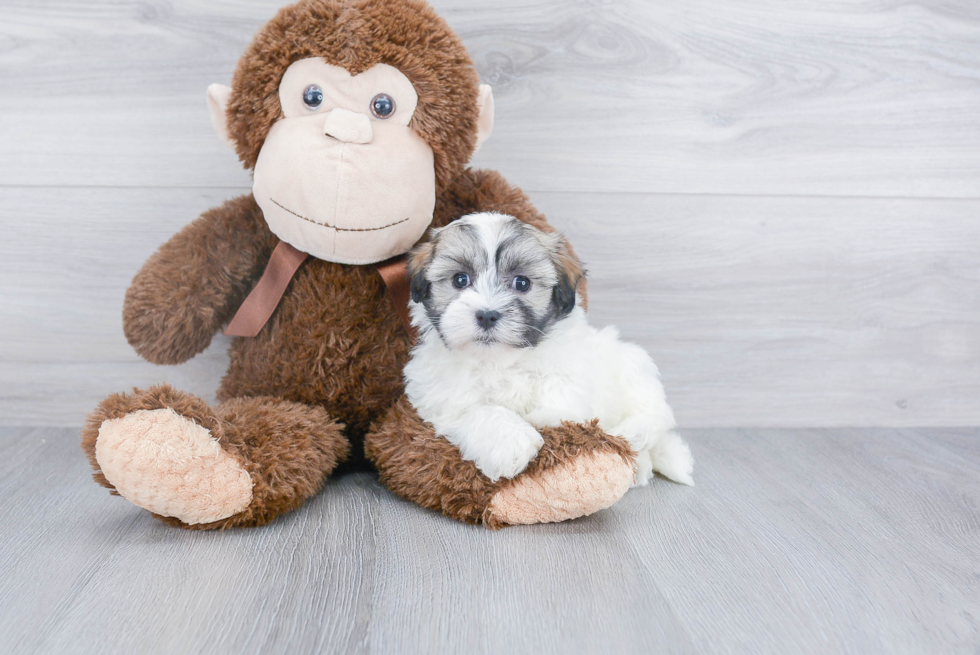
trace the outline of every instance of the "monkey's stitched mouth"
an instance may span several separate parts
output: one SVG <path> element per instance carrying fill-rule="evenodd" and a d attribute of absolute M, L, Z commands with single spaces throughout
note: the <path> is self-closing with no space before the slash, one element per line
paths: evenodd
<path fill-rule="evenodd" d="M 343 228 L 323 223 L 320 223 L 297 213 L 282 205 L 274 199 L 270 197 L 270 201 L 285 211 L 303 220 L 318 226 L 333 229 L 339 232 L 362 232 L 377 231 L 387 229 L 393 227 L 410 220 L 410 218 L 406 218 L 380 227 L 364 228 Z"/>

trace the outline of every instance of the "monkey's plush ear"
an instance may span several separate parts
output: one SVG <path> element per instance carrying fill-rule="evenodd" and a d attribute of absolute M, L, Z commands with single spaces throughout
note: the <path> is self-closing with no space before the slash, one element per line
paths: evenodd
<path fill-rule="evenodd" d="M 477 123 L 477 140 L 474 154 L 478 151 L 482 145 L 491 135 L 494 125 L 494 100 L 492 90 L 490 86 L 482 83 L 479 88 L 478 104 L 479 110 L 479 117 Z"/>
<path fill-rule="evenodd" d="M 227 144 L 234 148 L 234 143 L 230 137 L 228 132 L 226 111 L 232 88 L 219 84 L 212 84 L 208 86 L 207 95 L 207 99 L 212 125 L 218 136 Z"/>

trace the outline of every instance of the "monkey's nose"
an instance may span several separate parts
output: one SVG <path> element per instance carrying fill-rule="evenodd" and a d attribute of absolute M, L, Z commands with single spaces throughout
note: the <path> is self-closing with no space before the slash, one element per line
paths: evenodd
<path fill-rule="evenodd" d="M 480 310 L 475 313 L 477 323 L 485 330 L 489 330 L 494 326 L 501 316 L 500 312 L 494 311 Z"/>
<path fill-rule="evenodd" d="M 325 134 L 346 143 L 366 144 L 371 142 L 373 138 L 373 131 L 370 120 L 367 115 L 340 108 L 335 108 L 327 113 L 324 128 Z"/>

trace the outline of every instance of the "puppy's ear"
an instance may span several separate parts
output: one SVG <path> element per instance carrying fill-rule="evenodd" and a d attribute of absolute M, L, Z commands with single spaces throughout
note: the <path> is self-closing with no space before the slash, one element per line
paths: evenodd
<path fill-rule="evenodd" d="M 417 246 L 409 253 L 407 265 L 410 282 L 411 300 L 416 303 L 420 303 L 429 296 L 430 284 L 425 277 L 425 270 L 432 258 L 435 249 L 434 242 L 430 240 Z"/>
<path fill-rule="evenodd" d="M 553 296 L 552 300 L 561 316 L 569 314 L 575 306 L 576 296 L 576 290 L 580 281 L 586 274 L 581 261 L 577 257 L 571 247 L 562 235 L 554 233 L 552 243 L 552 257 L 558 277 L 558 281 L 553 291 Z"/>
<path fill-rule="evenodd" d="M 414 303 L 421 303 L 428 297 L 431 284 L 424 278 L 424 274 L 420 272 L 413 276 L 411 280 L 411 297 Z"/>

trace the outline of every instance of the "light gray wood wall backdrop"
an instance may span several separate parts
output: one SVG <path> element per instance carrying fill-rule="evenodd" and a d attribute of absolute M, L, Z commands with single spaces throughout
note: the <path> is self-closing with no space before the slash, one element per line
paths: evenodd
<path fill-rule="evenodd" d="M 474 164 L 499 169 L 569 234 L 591 270 L 593 321 L 615 324 L 655 355 L 682 426 L 980 425 L 980 5 L 974 0 L 775 0 L 655 2 L 648 0 L 435 0 L 434 4 L 463 38 L 497 97 L 497 130 Z M 159 1 L 0 0 L 0 424 L 76 424 L 104 394 L 165 379 L 210 398 L 226 365 L 224 339 L 184 367 L 157 368 L 139 360 L 122 337 L 119 314 L 125 286 L 145 258 L 171 234 L 213 204 L 248 190 L 250 177 L 211 133 L 203 92 L 209 82 L 226 82 L 250 37 L 281 3 L 275 0 Z"/>

